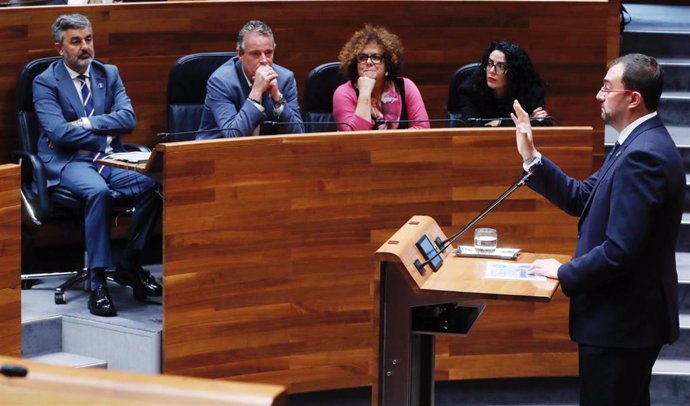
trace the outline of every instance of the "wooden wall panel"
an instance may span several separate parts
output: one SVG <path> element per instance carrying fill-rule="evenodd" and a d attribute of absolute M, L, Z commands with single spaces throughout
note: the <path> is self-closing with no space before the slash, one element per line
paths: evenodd
<path fill-rule="evenodd" d="M 94 23 L 97 58 L 118 65 L 140 121 L 130 140 L 152 146 L 157 142 L 155 134 L 166 130 L 165 99 L 168 72 L 177 57 L 194 52 L 234 50 L 237 34 L 243 23 L 252 18 L 262 19 L 274 28 L 277 43 L 276 62 L 292 69 L 296 74 L 299 90 L 303 91 L 308 71 L 321 63 L 335 60 L 341 47 L 355 29 L 367 22 L 384 25 L 400 36 L 406 49 L 403 73 L 418 84 L 431 118 L 445 118 L 448 83 L 455 69 L 461 65 L 477 61 L 491 39 L 511 38 L 524 47 L 549 85 L 546 108 L 563 125 L 586 125 L 595 127 L 593 144 L 603 143 L 603 129 L 594 96 L 604 74 L 606 61 L 617 46 L 617 30 L 612 30 L 614 3 L 602 0 L 582 1 L 356 1 L 237 1 L 162 2 L 60 7 L 27 7 L 0 9 L 0 50 L 3 56 L 0 66 L 0 162 L 10 162 L 10 151 L 17 147 L 14 84 L 21 67 L 32 58 L 55 55 L 49 27 L 59 13 L 84 12 Z"/>
<path fill-rule="evenodd" d="M 164 275 L 164 372 L 176 374 L 281 384 L 296 392 L 371 385 L 374 349 L 379 344 L 372 324 L 377 286 L 372 253 L 415 213 L 433 216 L 448 236 L 461 228 L 514 182 L 522 171 L 512 129 L 438 130 L 264 137 L 158 145 L 164 157 Z M 576 354 L 567 332 L 567 300 L 561 295 L 551 303 L 491 302 L 469 338 L 438 338 L 438 379 L 478 378 L 508 376 L 559 376 L 576 374 Z M 566 215 L 527 188 L 519 190 L 480 223 L 497 228 L 501 246 L 517 246 L 527 251 L 570 254 L 575 244 L 577 219 Z M 535 136 L 540 151 L 552 158 L 574 177 L 589 175 L 592 128 L 539 129 Z M 470 235 L 460 238 L 458 244 L 472 244 Z"/>
<path fill-rule="evenodd" d="M 21 209 L 19 184 L 20 180 L 20 170 L 19 166 L 11 164 L 0 165 L 0 355 L 21 356 L 21 291 L 20 286 L 21 236 L 20 229 Z"/>

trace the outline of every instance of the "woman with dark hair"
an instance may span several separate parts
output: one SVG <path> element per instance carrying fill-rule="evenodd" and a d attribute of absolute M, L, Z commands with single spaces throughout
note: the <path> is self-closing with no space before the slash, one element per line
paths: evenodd
<path fill-rule="evenodd" d="M 476 71 L 468 84 L 461 85 L 459 89 L 460 112 L 466 125 L 483 126 L 514 126 L 509 114 L 513 111 L 513 102 L 516 98 L 526 111 L 530 112 L 530 116 L 533 126 L 553 126 L 553 120 L 546 111 L 544 98 L 546 87 L 538 74 L 535 70 L 527 53 L 516 44 L 508 40 L 493 41 L 483 54 L 481 62 L 481 69 Z"/>
<path fill-rule="evenodd" d="M 355 32 L 341 50 L 339 56 L 342 71 L 350 80 L 337 88 L 333 96 L 333 112 L 334 120 L 345 124 L 338 124 L 338 131 L 378 130 L 412 128 L 429 128 L 428 116 L 419 90 L 411 80 L 398 76 L 402 62 L 403 48 L 398 37 L 381 27 L 366 25 L 363 29 Z"/>

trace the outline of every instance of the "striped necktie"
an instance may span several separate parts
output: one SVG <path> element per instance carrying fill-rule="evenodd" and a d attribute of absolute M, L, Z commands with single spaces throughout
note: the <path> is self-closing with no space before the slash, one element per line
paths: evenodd
<path fill-rule="evenodd" d="M 88 79 L 85 75 L 80 74 L 77 77 L 81 85 L 80 90 L 84 107 L 85 117 L 91 117 L 94 112 L 94 105 L 92 96 L 89 87 L 87 83 Z M 107 179 L 110 174 L 110 168 L 101 164 L 97 163 L 96 166 L 98 171 L 103 177 Z M 93 158 L 94 163 L 98 159 L 106 155 L 100 152 L 95 152 Z"/>
<path fill-rule="evenodd" d="M 89 87 L 87 83 L 88 78 L 85 75 L 81 74 L 77 76 L 77 78 L 81 85 L 81 92 L 82 100 L 84 107 L 85 117 L 91 117 L 94 112 L 94 108 L 93 99 Z"/>

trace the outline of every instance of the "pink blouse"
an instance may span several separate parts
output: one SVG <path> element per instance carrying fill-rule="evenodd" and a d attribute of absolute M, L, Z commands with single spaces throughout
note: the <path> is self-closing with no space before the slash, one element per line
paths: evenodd
<path fill-rule="evenodd" d="M 333 97 L 333 115 L 335 121 L 346 123 L 337 125 L 338 131 L 355 131 L 372 130 L 374 126 L 373 119 L 367 120 L 356 115 L 355 113 L 358 97 L 355 89 L 349 80 L 335 90 Z M 429 128 L 428 116 L 419 90 L 411 80 L 403 78 L 408 119 L 412 121 L 419 120 L 421 122 L 409 122 L 409 129 Z M 393 85 L 392 89 L 383 93 L 380 104 L 383 115 L 383 119 L 393 121 L 385 124 L 386 129 L 398 129 L 400 117 L 402 109 L 402 101 Z"/>

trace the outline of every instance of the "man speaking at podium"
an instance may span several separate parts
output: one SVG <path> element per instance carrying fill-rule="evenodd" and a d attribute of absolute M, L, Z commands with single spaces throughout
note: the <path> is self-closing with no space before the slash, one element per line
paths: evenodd
<path fill-rule="evenodd" d="M 663 344 L 674 343 L 679 334 L 675 248 L 682 212 L 685 182 L 684 170 L 679 152 L 656 112 L 663 86 L 663 73 L 655 58 L 640 54 L 628 54 L 611 62 L 596 99 L 601 102 L 601 117 L 619 133 L 618 141 L 600 169 L 587 179 L 580 181 L 569 177 L 535 148 L 529 118 L 518 102 L 514 102 L 517 147 L 526 168 L 534 171 L 528 185 L 567 213 L 580 217 L 576 251 L 572 261 L 562 264 L 553 259 L 534 261 L 532 272 L 559 280 L 563 291 L 570 299 L 570 336 L 579 346 L 580 405 L 650 405 L 649 389 L 652 368 Z"/>

